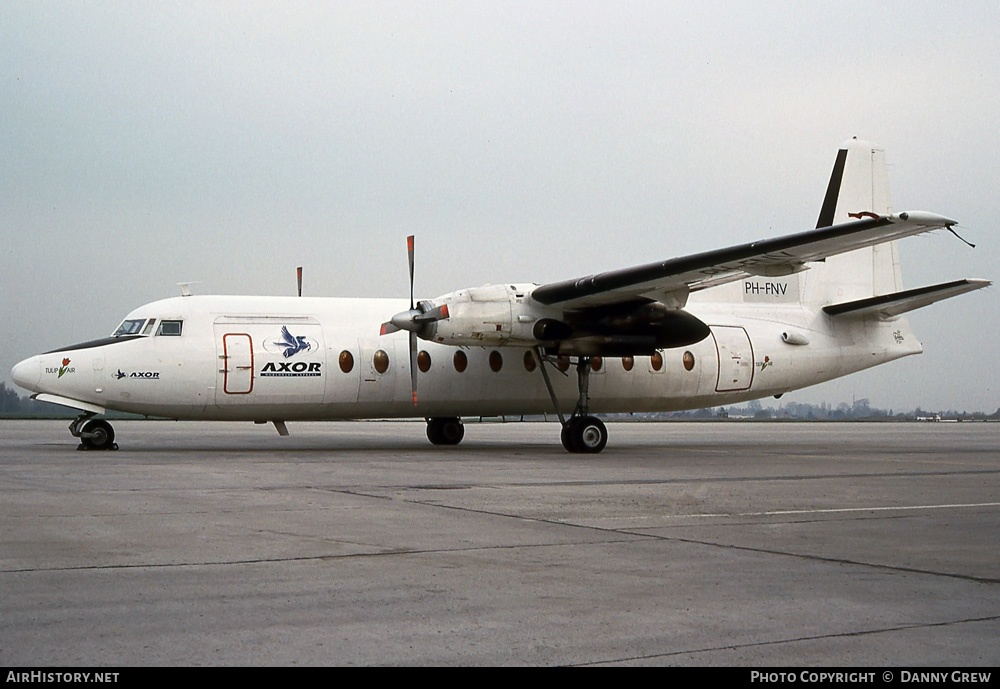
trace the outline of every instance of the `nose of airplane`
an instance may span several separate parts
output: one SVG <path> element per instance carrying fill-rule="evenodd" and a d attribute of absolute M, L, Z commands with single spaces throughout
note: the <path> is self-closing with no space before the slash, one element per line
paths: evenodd
<path fill-rule="evenodd" d="M 40 359 L 38 355 L 19 362 L 11 370 L 11 376 L 14 382 L 22 388 L 32 391 L 36 391 L 38 384 L 41 370 Z"/>

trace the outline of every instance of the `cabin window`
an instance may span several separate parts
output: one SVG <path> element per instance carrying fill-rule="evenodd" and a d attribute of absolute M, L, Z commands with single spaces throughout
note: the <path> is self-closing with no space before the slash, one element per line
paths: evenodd
<path fill-rule="evenodd" d="M 418 367 L 421 372 L 426 373 L 430 370 L 431 364 L 431 358 L 428 352 L 422 350 L 418 353 L 417 358 L 417 363 Z"/>
<path fill-rule="evenodd" d="M 162 336 L 180 336 L 182 332 L 182 325 L 183 321 L 179 320 L 162 320 L 157 331 L 157 335 Z"/>
<path fill-rule="evenodd" d="M 592 371 L 597 372 L 601 371 L 603 365 L 603 361 L 602 357 L 598 356 L 594 356 L 591 360 L 591 365 Z"/>
<path fill-rule="evenodd" d="M 565 372 L 569 369 L 570 365 L 570 358 L 564 355 L 558 357 L 556 365 L 560 371 Z"/>
<path fill-rule="evenodd" d="M 630 356 L 625 356 L 627 357 L 622 357 L 622 365 L 624 370 L 629 371 L 633 370 L 634 364 L 634 358 Z"/>
<path fill-rule="evenodd" d="M 536 369 L 537 365 L 534 355 L 532 351 L 526 351 L 523 360 L 525 371 L 532 372 Z"/>
<path fill-rule="evenodd" d="M 463 351 L 459 350 L 454 354 L 453 363 L 456 371 L 460 373 L 464 372 L 467 368 L 468 364 L 468 360 L 467 356 Z"/>
<path fill-rule="evenodd" d="M 128 336 L 137 335 L 141 332 L 146 319 L 130 319 L 124 321 L 112 335 L 114 337 Z"/>
<path fill-rule="evenodd" d="M 683 365 L 686 370 L 689 371 L 693 370 L 695 363 L 695 358 L 692 352 L 686 350 L 683 355 Z"/>
<path fill-rule="evenodd" d="M 349 373 L 353 370 L 354 364 L 354 359 L 352 354 L 348 351 L 344 350 L 339 354 L 339 365 L 342 372 Z"/>
<path fill-rule="evenodd" d="M 492 371 L 498 372 L 502 369 L 503 363 L 503 359 L 501 353 L 495 350 L 490 353 L 489 358 L 489 365 Z"/>
<path fill-rule="evenodd" d="M 380 349 L 373 354 L 373 364 L 374 368 L 379 374 L 383 374 L 388 370 L 389 364 L 389 359 L 388 355 L 385 351 Z"/>
<path fill-rule="evenodd" d="M 651 366 L 654 371 L 658 371 L 662 370 L 663 366 L 663 358 L 661 353 L 657 351 L 651 356 L 650 361 Z"/>

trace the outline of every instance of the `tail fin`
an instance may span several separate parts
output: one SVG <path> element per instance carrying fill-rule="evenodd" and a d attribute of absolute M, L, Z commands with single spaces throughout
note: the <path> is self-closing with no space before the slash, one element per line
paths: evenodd
<path fill-rule="evenodd" d="M 884 149 L 872 143 L 854 138 L 844 143 L 838 153 L 817 223 L 818 228 L 849 222 L 868 212 L 882 216 L 892 213 Z M 822 305 L 866 298 L 896 292 L 902 289 L 902 283 L 896 241 L 828 258 L 823 266 L 815 266 L 802 276 L 802 297 L 804 302 Z"/>

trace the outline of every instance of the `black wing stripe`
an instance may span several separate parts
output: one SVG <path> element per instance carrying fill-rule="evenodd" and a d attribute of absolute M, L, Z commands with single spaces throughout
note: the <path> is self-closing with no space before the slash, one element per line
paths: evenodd
<path fill-rule="evenodd" d="M 778 261 L 764 261 L 765 256 L 775 257 L 782 252 L 813 243 L 848 236 L 892 224 L 888 217 L 849 222 L 838 226 L 814 230 L 659 262 L 613 271 L 578 279 L 546 284 L 535 289 L 532 293 L 532 298 L 542 304 L 550 305 L 651 282 L 667 277 L 700 270 L 707 276 L 731 269 L 735 270 L 764 262 L 776 263 Z M 798 259 L 793 253 L 788 258 Z"/>

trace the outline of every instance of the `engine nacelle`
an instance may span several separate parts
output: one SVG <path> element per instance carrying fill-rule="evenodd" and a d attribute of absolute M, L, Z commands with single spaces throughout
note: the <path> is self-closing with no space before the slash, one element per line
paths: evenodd
<path fill-rule="evenodd" d="M 434 299 L 432 305 L 448 304 L 448 318 L 429 324 L 421 334 L 424 339 L 455 346 L 489 346 L 512 345 L 530 346 L 538 342 L 532 333 L 533 324 L 542 316 L 527 298 L 533 285 L 488 285 L 481 287 L 465 289 Z"/>
<path fill-rule="evenodd" d="M 422 339 L 455 346 L 544 346 L 547 352 L 580 356 L 614 356 L 647 355 L 658 349 L 685 346 L 702 340 L 709 335 L 708 325 L 682 309 L 670 308 L 661 303 L 640 301 L 568 312 L 541 305 L 529 298 L 534 285 L 489 285 L 458 291 L 421 304 L 421 309 L 427 313 L 446 305 L 447 317 L 424 323 L 417 332 Z"/>

